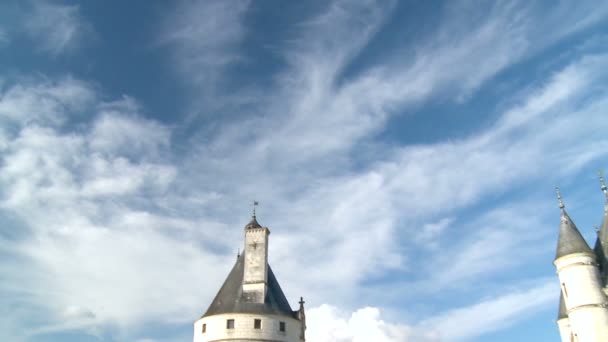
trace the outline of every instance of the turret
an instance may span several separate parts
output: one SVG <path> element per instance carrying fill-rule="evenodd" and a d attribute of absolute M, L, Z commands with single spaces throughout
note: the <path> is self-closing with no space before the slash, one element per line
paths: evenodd
<path fill-rule="evenodd" d="M 224 283 L 204 314 L 194 324 L 194 342 L 225 342 L 248 341 L 271 342 L 301 342 L 305 340 L 305 329 L 303 301 L 300 301 L 300 310 L 296 311 L 292 310 L 271 268 L 268 264 L 268 237 L 270 233 L 269 229 L 259 224 L 256 218 L 254 201 L 254 210 L 251 221 L 244 228 L 245 247 L 243 253 L 238 253 L 236 262 Z"/>
<path fill-rule="evenodd" d="M 602 290 L 602 285 L 595 253 L 591 249 L 567 213 L 558 189 L 558 199 L 561 212 L 558 245 L 554 262 L 560 281 L 565 310 L 567 314 L 572 335 L 575 341 L 585 342 L 608 341 L 608 302 Z M 562 334 L 562 340 L 569 341 L 565 338 Z"/>

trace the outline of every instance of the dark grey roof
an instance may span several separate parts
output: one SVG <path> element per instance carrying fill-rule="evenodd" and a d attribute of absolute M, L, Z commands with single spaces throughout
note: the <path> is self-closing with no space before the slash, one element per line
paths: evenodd
<path fill-rule="evenodd" d="M 578 253 L 585 253 L 595 255 L 581 234 L 564 209 L 562 208 L 561 220 L 560 225 L 558 242 L 555 259 L 571 254 Z"/>
<path fill-rule="evenodd" d="M 564 299 L 563 294 L 560 290 L 560 298 L 559 305 L 557 321 L 558 320 L 565 318 L 568 318 L 567 311 Z"/>
<path fill-rule="evenodd" d="M 244 273 L 244 253 L 237 258 L 236 263 L 219 291 L 210 306 L 202 317 L 227 313 L 273 314 L 286 316 L 298 319 L 297 312 L 293 312 L 277 280 L 270 267 L 268 267 L 268 288 L 264 303 L 255 303 L 247 302 L 242 290 L 243 277 Z"/>
<path fill-rule="evenodd" d="M 253 215 L 251 220 L 245 227 L 245 229 L 256 228 L 262 228 L 262 226 L 257 222 L 256 217 L 257 216 Z"/>
<path fill-rule="evenodd" d="M 600 227 L 595 245 L 594 250 L 598 258 L 602 272 L 606 277 L 606 273 L 608 273 L 608 202 L 605 207 L 604 215 L 602 221 L 601 227 Z"/>

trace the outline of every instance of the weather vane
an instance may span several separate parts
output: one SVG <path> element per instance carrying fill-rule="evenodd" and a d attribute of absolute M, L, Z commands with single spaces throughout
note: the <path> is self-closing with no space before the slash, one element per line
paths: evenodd
<path fill-rule="evenodd" d="M 601 170 L 597 173 L 599 174 L 599 178 L 601 185 L 601 189 L 607 196 L 608 194 L 608 189 L 604 180 L 603 175 L 603 171 Z"/>
<path fill-rule="evenodd" d="M 257 216 L 256 215 L 256 208 L 258 205 L 259 204 L 258 201 L 254 200 L 253 201 L 252 205 L 253 217 Z"/>

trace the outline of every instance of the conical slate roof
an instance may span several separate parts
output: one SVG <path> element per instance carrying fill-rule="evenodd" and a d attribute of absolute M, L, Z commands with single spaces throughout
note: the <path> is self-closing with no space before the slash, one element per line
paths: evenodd
<path fill-rule="evenodd" d="M 258 228 L 262 228 L 262 226 L 258 223 L 255 215 L 253 215 L 251 220 L 245 227 L 245 229 Z"/>
<path fill-rule="evenodd" d="M 600 177 L 601 189 L 604 194 L 606 198 L 606 202 L 604 208 L 604 213 L 601 226 L 599 229 L 594 250 L 597 256 L 600 265 L 600 269 L 604 278 L 606 278 L 608 270 L 608 188 L 604 180 L 602 173 L 600 173 Z"/>
<path fill-rule="evenodd" d="M 602 223 L 599 229 L 597 239 L 595 245 L 594 250 L 598 258 L 602 272 L 605 273 L 608 271 L 608 203 L 606 203 Z"/>
<path fill-rule="evenodd" d="M 237 259 L 236 263 L 219 291 L 210 306 L 202 317 L 227 313 L 271 314 L 292 317 L 297 319 L 297 312 L 293 312 L 277 280 L 270 267 L 268 267 L 268 288 L 264 303 L 256 303 L 248 302 L 243 293 L 242 288 L 244 272 L 244 262 L 245 258 L 243 253 Z"/>
<path fill-rule="evenodd" d="M 566 255 L 577 253 L 585 253 L 595 255 L 581 234 L 566 212 L 564 208 L 562 208 L 561 220 L 560 225 L 558 242 L 555 260 Z"/>
<path fill-rule="evenodd" d="M 565 318 L 568 318 L 567 311 L 564 300 L 563 293 L 562 294 L 560 290 L 560 298 L 559 305 L 557 321 L 558 320 Z"/>

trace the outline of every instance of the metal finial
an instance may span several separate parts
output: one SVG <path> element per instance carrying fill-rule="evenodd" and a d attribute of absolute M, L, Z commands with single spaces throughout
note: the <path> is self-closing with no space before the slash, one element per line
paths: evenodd
<path fill-rule="evenodd" d="M 559 205 L 559 208 L 563 210 L 565 207 L 564 203 L 562 199 L 561 193 L 559 187 L 556 187 L 556 192 Z"/>
<path fill-rule="evenodd" d="M 237 259 L 240 258 L 240 248 L 238 248 L 237 251 Z"/>
<path fill-rule="evenodd" d="M 601 170 L 597 173 L 599 174 L 599 178 L 601 186 L 601 190 L 603 191 L 607 198 L 608 201 L 608 189 L 606 185 L 605 181 L 603 177 L 603 171 Z"/>
<path fill-rule="evenodd" d="M 254 200 L 252 204 L 252 209 L 253 215 L 252 215 L 255 219 L 256 215 L 256 205 L 257 207 L 259 203 L 255 200 Z"/>
<path fill-rule="evenodd" d="M 600 227 L 596 224 L 594 224 L 594 228 L 597 235 L 599 235 L 600 229 Z"/>

